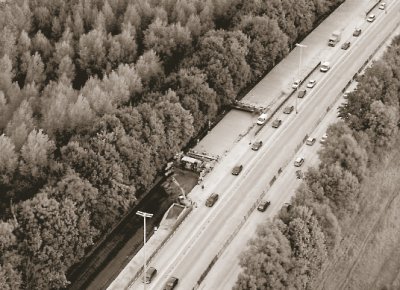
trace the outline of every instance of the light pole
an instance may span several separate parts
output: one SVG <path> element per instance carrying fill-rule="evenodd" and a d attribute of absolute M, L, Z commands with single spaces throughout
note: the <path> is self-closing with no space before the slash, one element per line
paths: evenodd
<path fill-rule="evenodd" d="M 300 74 L 301 67 L 302 63 L 302 48 L 306 48 L 308 46 L 296 43 L 295 45 L 300 48 L 300 55 L 299 62 L 298 73 L 298 77 L 299 81 L 301 79 Z M 297 98 L 296 96 L 295 104 L 295 108 L 296 114 L 298 113 L 297 104 Z"/>
<path fill-rule="evenodd" d="M 143 233 L 144 241 L 143 250 L 144 256 L 144 260 L 143 271 L 144 281 L 143 286 L 144 284 L 144 289 L 146 289 L 146 276 L 145 278 L 146 272 L 146 218 L 150 218 L 154 215 L 152 214 L 140 211 L 137 211 L 136 214 L 143 217 L 144 219 L 144 235 Z"/>

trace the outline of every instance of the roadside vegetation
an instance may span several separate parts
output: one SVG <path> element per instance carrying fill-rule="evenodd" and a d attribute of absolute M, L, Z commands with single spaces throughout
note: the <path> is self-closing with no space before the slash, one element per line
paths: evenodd
<path fill-rule="evenodd" d="M 0 284 L 3 289 L 58 289 L 68 286 L 67 272 L 74 265 L 80 262 L 93 244 L 111 228 L 121 216 L 134 206 L 138 196 L 146 190 L 166 163 L 248 86 L 253 84 L 286 55 L 296 42 L 312 30 L 316 24 L 344 0 L 275 0 L 271 1 L 225 0 L 136 0 L 72 0 L 15 0 L 0 3 L 0 262 Z"/>
<path fill-rule="evenodd" d="M 320 161 L 318 167 L 309 169 L 290 206 L 282 209 L 279 215 L 273 220 L 259 226 L 256 236 L 249 243 L 248 247 L 241 255 L 242 274 L 240 273 L 234 289 L 314 289 L 325 280 L 324 273 L 335 275 L 344 269 L 345 263 L 333 262 L 345 257 L 352 262 L 341 277 L 343 280 L 326 289 L 339 289 L 347 283 L 352 283 L 352 289 L 364 289 L 368 286 L 355 278 L 365 279 L 365 276 L 349 277 L 361 254 L 346 251 L 353 247 L 351 251 L 364 248 L 374 232 L 378 230 L 387 209 L 393 207 L 392 203 L 397 197 L 400 187 L 398 180 L 398 168 L 400 136 L 398 131 L 400 103 L 400 36 L 396 36 L 381 60 L 377 61 L 359 77 L 357 89 L 349 94 L 348 101 L 340 107 L 339 113 L 342 120 L 330 126 L 327 131 L 328 139 L 319 153 Z M 389 246 L 391 242 L 377 237 L 376 243 Z M 399 238 L 391 235 L 390 230 L 382 227 L 388 237 Z M 371 267 L 367 266 L 358 272 L 373 271 Z M 363 265 L 369 265 L 373 262 L 362 259 Z M 368 257 L 374 257 L 372 251 Z"/>

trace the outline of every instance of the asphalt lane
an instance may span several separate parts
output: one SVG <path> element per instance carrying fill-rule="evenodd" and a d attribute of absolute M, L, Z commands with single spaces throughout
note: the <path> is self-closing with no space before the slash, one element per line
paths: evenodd
<path fill-rule="evenodd" d="M 373 24 L 368 23 L 361 37 L 354 40 L 354 45 L 347 51 L 342 51 L 339 46 L 331 60 L 332 68 L 327 74 L 316 72 L 315 78 L 319 80 L 317 86 L 310 90 L 304 99 L 298 101 L 299 114 L 292 113 L 288 116 L 279 113 L 283 121 L 282 125 L 277 129 L 271 128 L 269 123 L 256 137 L 252 131 L 239 142 L 235 146 L 230 153 L 231 157 L 223 160 L 224 166 L 220 166 L 212 173 L 214 182 L 207 187 L 207 191 L 204 196 L 214 191 L 220 193 L 220 199 L 213 208 L 207 208 L 200 203 L 194 214 L 190 215 L 174 236 L 163 248 L 150 264 L 158 269 L 158 274 L 147 289 L 161 289 L 169 276 L 177 276 L 180 280 L 176 289 L 192 289 L 200 276 L 212 259 L 218 252 L 228 236 L 238 226 L 249 209 L 265 189 L 273 176 L 277 174 L 278 169 L 284 167 L 293 157 L 296 149 L 306 134 L 309 134 L 321 119 L 347 82 L 374 49 L 372 43 L 378 45 L 383 38 L 388 34 L 397 21 L 398 14 L 391 5 L 384 22 L 382 15 L 377 13 L 377 19 Z M 278 209 L 284 200 L 288 200 L 292 192 L 283 188 L 276 195 L 267 195 L 275 205 L 268 210 Z M 262 139 L 265 143 L 258 153 L 250 150 L 248 143 L 257 139 Z M 244 169 L 238 177 L 233 176 L 225 168 L 230 168 L 239 163 L 244 164 Z M 132 289 L 140 289 L 144 285 L 138 281 L 132 285 Z M 205 289 L 229 289 L 222 286 Z"/>

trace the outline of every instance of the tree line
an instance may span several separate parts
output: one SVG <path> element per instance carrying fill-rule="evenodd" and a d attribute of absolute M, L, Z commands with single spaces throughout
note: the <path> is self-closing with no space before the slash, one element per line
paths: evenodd
<path fill-rule="evenodd" d="M 0 226 L 1 233 L 0 284 L 5 289 L 38 289 L 65 288 L 69 283 L 66 274 L 69 268 L 80 261 L 91 246 L 126 212 L 135 205 L 138 195 L 146 190 L 169 159 L 182 148 L 227 105 L 233 101 L 241 90 L 254 83 L 286 55 L 296 42 L 307 34 L 321 18 L 328 14 L 344 0 L 274 0 L 270 1 L 244 0 L 111 0 L 17 0 L 0 3 Z"/>
<path fill-rule="evenodd" d="M 400 85 L 400 36 L 396 36 L 381 60 L 377 61 L 359 77 L 356 90 L 350 93 L 347 102 L 342 104 L 339 109 L 339 115 L 342 120 L 330 126 L 327 131 L 328 139 L 319 152 L 320 164 L 316 167 L 309 169 L 302 184 L 297 190 L 290 207 L 282 209 L 277 217 L 259 226 L 255 237 L 250 241 L 246 250 L 241 254 L 240 261 L 242 271 L 239 275 L 234 289 L 315 289 L 313 284 L 323 264 L 332 256 L 341 238 L 341 230 L 353 226 L 351 218 L 355 216 L 362 201 L 368 198 L 361 189 L 363 182 L 394 146 L 399 137 Z"/>

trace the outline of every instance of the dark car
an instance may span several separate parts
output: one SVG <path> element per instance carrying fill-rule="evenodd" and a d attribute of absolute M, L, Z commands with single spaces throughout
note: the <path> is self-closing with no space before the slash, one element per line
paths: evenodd
<path fill-rule="evenodd" d="M 258 211 L 263 212 L 268 208 L 271 202 L 269 201 L 264 201 L 260 203 L 257 208 Z"/>
<path fill-rule="evenodd" d="M 171 290 L 175 288 L 178 283 L 179 279 L 175 277 L 170 277 L 167 281 L 164 287 L 164 290 Z"/>
<path fill-rule="evenodd" d="M 272 127 L 275 128 L 277 128 L 281 125 L 282 121 L 283 120 L 277 119 L 272 123 Z"/>
<path fill-rule="evenodd" d="M 255 151 L 260 150 L 258 149 L 262 146 L 263 142 L 261 141 L 256 141 L 258 142 L 254 142 L 252 145 L 251 149 Z"/>
<path fill-rule="evenodd" d="M 295 172 L 296 174 L 297 179 L 301 179 L 303 176 L 302 171 L 300 170 L 298 170 Z"/>
<path fill-rule="evenodd" d="M 298 98 L 303 98 L 305 96 L 306 92 L 306 90 L 300 90 L 298 93 Z"/>
<path fill-rule="evenodd" d="M 235 175 L 239 175 L 243 168 L 243 165 L 237 165 L 239 166 L 235 166 L 232 171 L 232 174 Z"/>
<path fill-rule="evenodd" d="M 350 42 L 348 41 L 344 43 L 343 43 L 341 47 L 341 49 L 346 50 L 350 47 Z"/>
<path fill-rule="evenodd" d="M 143 277 L 143 282 L 147 284 L 151 283 L 152 280 L 155 275 L 156 275 L 157 271 L 154 267 L 151 267 L 147 269 L 146 273 Z"/>
<path fill-rule="evenodd" d="M 353 31 L 353 36 L 357 37 L 361 34 L 362 30 L 360 28 L 356 28 L 354 32 Z"/>
<path fill-rule="evenodd" d="M 294 106 L 287 106 L 287 108 L 286 106 L 283 112 L 283 113 L 288 114 L 289 114 L 294 110 Z"/>
<path fill-rule="evenodd" d="M 212 207 L 217 201 L 219 197 L 220 196 L 216 193 L 214 193 L 210 195 L 207 199 L 205 203 L 206 206 L 208 207 Z"/>

